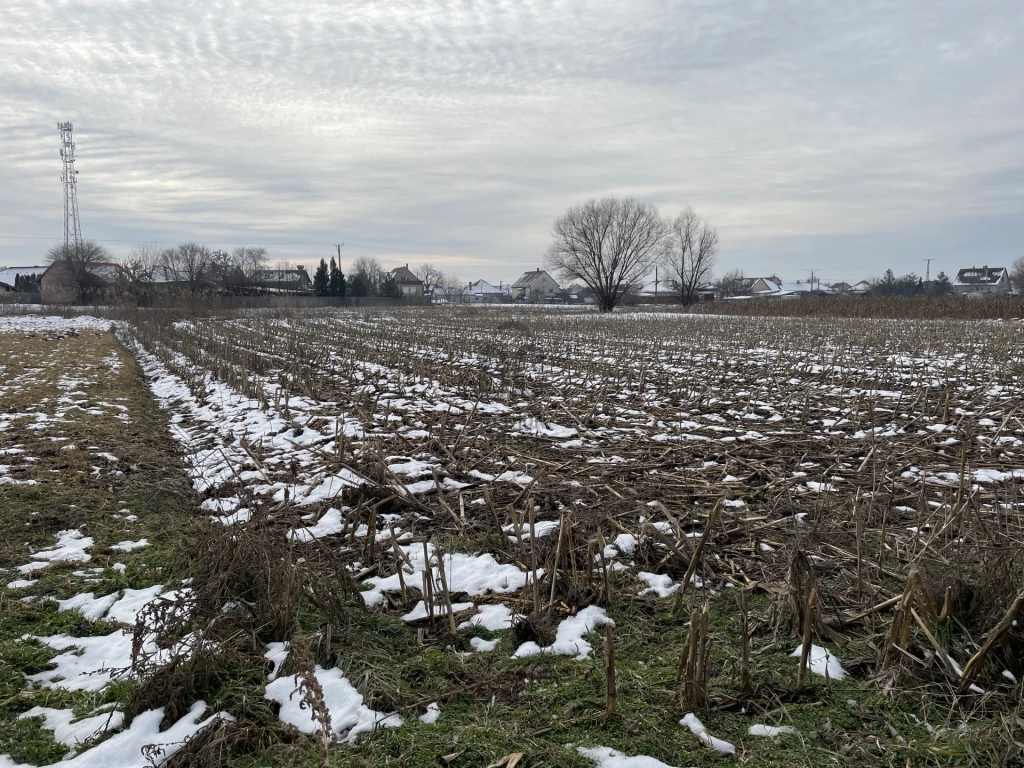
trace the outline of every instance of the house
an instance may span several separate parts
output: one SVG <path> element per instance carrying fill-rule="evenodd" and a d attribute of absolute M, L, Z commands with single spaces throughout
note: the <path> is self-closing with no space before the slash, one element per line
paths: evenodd
<path fill-rule="evenodd" d="M 34 283 L 38 287 L 38 280 L 47 268 L 42 266 L 27 266 L 25 267 L 13 267 L 0 270 L 0 290 L 5 291 L 16 291 L 20 290 L 34 292 L 37 288 L 30 290 L 24 286 L 27 283 Z"/>
<path fill-rule="evenodd" d="M 983 297 L 1008 295 L 1011 291 L 1011 285 L 1007 269 L 1000 267 L 991 267 L 985 266 L 981 268 L 975 267 L 960 269 L 953 283 L 954 294 L 961 296 Z"/>
<path fill-rule="evenodd" d="M 539 303 L 559 293 L 560 289 L 556 281 L 545 271 L 541 269 L 524 273 L 511 287 L 512 300 Z"/>
<path fill-rule="evenodd" d="M 758 277 L 753 279 L 749 288 L 749 292 L 756 295 L 761 294 L 776 293 L 780 291 L 780 284 L 771 279 Z"/>
<path fill-rule="evenodd" d="M 861 280 L 851 286 L 850 291 L 851 294 L 859 296 L 864 296 L 871 290 L 871 284 L 866 280 Z"/>
<path fill-rule="evenodd" d="M 504 297 L 504 292 L 502 288 L 496 287 L 485 280 L 481 279 L 468 285 L 467 292 L 471 302 L 476 303 L 500 303 Z"/>
<path fill-rule="evenodd" d="M 255 274 L 255 281 L 262 288 L 275 292 L 308 293 L 312 292 L 312 282 L 304 267 L 300 265 L 295 268 L 267 269 L 257 270 Z"/>
<path fill-rule="evenodd" d="M 422 297 L 424 294 L 424 282 L 412 272 L 406 264 L 390 271 L 389 275 L 393 278 L 400 291 L 402 296 Z"/>
<path fill-rule="evenodd" d="M 119 267 L 116 263 L 94 263 L 86 265 L 79 275 L 72 264 L 64 260 L 57 260 L 50 264 L 40 276 L 40 290 L 42 304 L 72 304 L 92 298 L 102 293 L 106 286 L 115 280 Z"/>
<path fill-rule="evenodd" d="M 752 294 L 756 296 L 779 297 L 791 298 L 800 296 L 823 295 L 835 293 L 829 286 L 818 281 L 783 281 L 777 282 L 767 278 L 757 278 L 754 282 L 752 288 Z"/>

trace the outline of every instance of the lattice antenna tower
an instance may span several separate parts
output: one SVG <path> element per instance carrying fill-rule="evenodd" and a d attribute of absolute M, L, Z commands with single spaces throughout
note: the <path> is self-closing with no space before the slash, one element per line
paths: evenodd
<path fill-rule="evenodd" d="M 73 127 L 71 122 L 57 123 L 61 136 L 60 155 L 63 163 L 61 179 L 64 187 L 64 246 L 65 254 L 78 251 L 81 239 L 81 233 L 77 197 L 77 176 L 78 172 L 75 168 L 75 146 L 72 133 Z"/>

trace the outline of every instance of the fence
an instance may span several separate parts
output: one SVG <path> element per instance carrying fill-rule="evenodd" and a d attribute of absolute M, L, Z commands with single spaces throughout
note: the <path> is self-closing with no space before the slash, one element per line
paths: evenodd
<path fill-rule="evenodd" d="M 41 295 L 37 292 L 0 292 L 0 304 L 41 304 Z"/>

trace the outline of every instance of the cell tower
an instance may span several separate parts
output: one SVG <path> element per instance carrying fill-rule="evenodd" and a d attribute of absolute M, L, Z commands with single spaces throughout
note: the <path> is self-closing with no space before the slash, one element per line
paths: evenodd
<path fill-rule="evenodd" d="M 62 174 L 61 178 L 64 186 L 64 245 L 65 253 L 69 253 L 72 249 L 77 253 L 81 239 L 81 233 L 77 197 L 77 171 L 74 166 L 75 162 L 75 147 L 72 134 L 73 127 L 71 122 L 57 123 L 61 136 L 61 143 L 60 154 L 63 164 Z"/>

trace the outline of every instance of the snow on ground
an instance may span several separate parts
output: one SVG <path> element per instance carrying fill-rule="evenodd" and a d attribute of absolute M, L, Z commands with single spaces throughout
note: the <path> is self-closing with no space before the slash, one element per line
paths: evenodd
<path fill-rule="evenodd" d="M 808 658 L 808 669 L 815 674 L 837 681 L 844 679 L 848 674 L 838 659 L 825 648 L 812 644 Z M 798 646 L 791 656 L 800 659 L 802 647 Z"/>
<path fill-rule="evenodd" d="M 462 593 L 472 596 L 480 596 L 490 593 L 502 594 L 516 592 L 523 588 L 527 582 L 528 574 L 514 566 L 497 562 L 491 554 L 472 555 L 455 553 L 442 555 L 449 592 L 454 595 Z M 416 587 L 422 583 L 422 575 L 426 572 L 423 544 L 400 546 L 409 561 L 403 568 L 405 583 Z M 386 577 L 373 576 L 363 583 L 371 585 L 373 589 L 360 593 L 368 607 L 383 603 L 383 592 L 398 592 L 401 588 L 400 576 L 396 573 Z M 426 549 L 435 581 L 440 586 L 433 546 L 427 543 Z"/>
<path fill-rule="evenodd" d="M 154 765 L 160 766 L 181 749 L 185 742 L 219 718 L 230 720 L 231 716 L 223 712 L 205 717 L 207 707 L 204 701 L 197 701 L 191 707 L 189 713 L 162 732 L 160 726 L 164 716 L 164 708 L 146 711 L 138 715 L 127 730 L 121 731 L 102 743 L 76 756 L 59 763 L 62 768 L 149 768 Z M 0 754 L 0 768 L 35 768 L 26 764 L 16 763 L 8 757 Z"/>
<path fill-rule="evenodd" d="M 43 718 L 42 728 L 52 731 L 54 740 L 74 750 L 81 744 L 106 732 L 120 729 L 124 721 L 123 711 L 114 710 L 78 719 L 71 709 L 56 709 L 37 706 L 19 715 L 18 719 Z"/>
<path fill-rule="evenodd" d="M 479 612 L 458 626 L 459 630 L 471 627 L 480 627 L 484 629 L 495 631 L 510 629 L 513 615 L 507 605 L 502 603 L 495 604 L 484 604 L 479 607 Z"/>
<path fill-rule="evenodd" d="M 579 660 L 587 659 L 593 650 L 592 645 L 585 639 L 585 635 L 595 631 L 599 626 L 614 624 L 603 608 L 591 605 L 581 610 L 575 615 L 564 619 L 558 626 L 554 642 L 549 646 L 542 647 L 532 640 L 521 644 L 512 657 L 521 658 L 542 654 L 570 655 Z"/>
<path fill-rule="evenodd" d="M 440 708 L 437 702 L 428 703 L 425 713 L 419 717 L 419 722 L 429 725 L 435 724 L 439 718 L 440 714 Z"/>
<path fill-rule="evenodd" d="M 599 746 L 591 748 L 577 747 L 579 754 L 593 761 L 597 768 L 675 768 L 654 758 L 646 756 L 628 756 L 621 752 L 607 747 Z"/>
<path fill-rule="evenodd" d="M 323 690 L 325 704 L 330 714 L 332 735 L 353 745 L 360 734 L 371 732 L 379 727 L 390 728 L 400 727 L 404 721 L 396 714 L 385 714 L 369 709 L 363 702 L 363 697 L 347 680 L 339 668 L 326 670 L 317 665 L 314 674 Z M 310 709 L 302 707 L 303 701 L 302 696 L 296 692 L 300 683 L 299 676 L 277 678 L 267 684 L 265 697 L 281 705 L 279 716 L 282 721 L 295 726 L 303 733 L 315 734 L 320 726 L 312 719 Z"/>
<path fill-rule="evenodd" d="M 730 755 L 734 754 L 736 750 L 735 745 L 711 735 L 694 713 L 687 713 L 679 724 L 688 727 L 691 731 L 700 741 L 720 754 L 725 755 Z"/>
<path fill-rule="evenodd" d="M 111 321 L 87 315 L 80 315 L 68 318 L 57 316 L 49 316 L 29 314 L 17 315 L 0 315 L 0 333 L 62 333 L 86 331 L 104 331 L 110 329 Z"/>
<path fill-rule="evenodd" d="M 748 732 L 749 736 L 762 737 L 775 737 L 783 735 L 796 734 L 797 728 L 790 726 L 775 726 L 760 724 L 754 724 L 749 727 Z"/>

